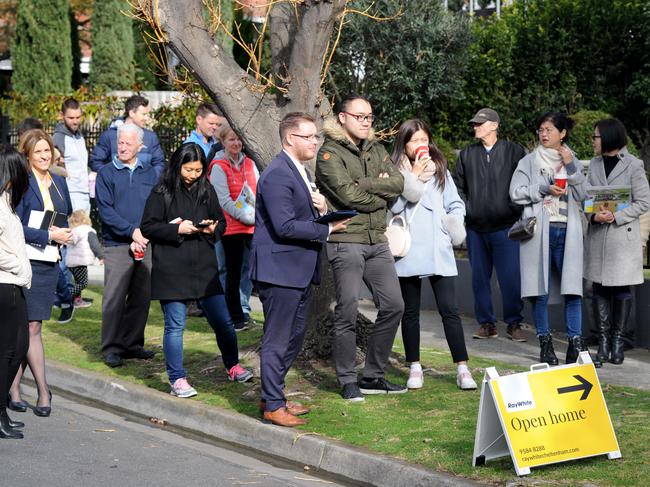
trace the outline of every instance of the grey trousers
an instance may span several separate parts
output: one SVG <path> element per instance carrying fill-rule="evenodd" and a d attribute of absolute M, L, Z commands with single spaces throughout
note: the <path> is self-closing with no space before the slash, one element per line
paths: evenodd
<path fill-rule="evenodd" d="M 104 291 L 102 307 L 102 337 L 101 352 L 105 356 L 111 353 L 121 354 L 128 351 L 136 351 L 144 346 L 144 331 L 148 317 L 151 295 L 151 250 L 149 245 L 144 260 L 136 262 L 130 253 L 128 245 L 105 247 L 104 256 Z"/>
<path fill-rule="evenodd" d="M 374 326 L 369 330 L 365 365 L 363 373 L 364 378 L 382 378 L 404 309 L 404 305 L 392 255 L 387 243 L 370 245 L 350 243 L 327 243 L 327 255 L 333 271 L 337 302 L 334 314 L 334 323 L 335 339 L 333 352 L 338 380 L 341 385 L 358 381 L 355 369 L 356 347 L 356 322 L 362 282 L 369 288 L 378 307 L 378 314 Z"/>

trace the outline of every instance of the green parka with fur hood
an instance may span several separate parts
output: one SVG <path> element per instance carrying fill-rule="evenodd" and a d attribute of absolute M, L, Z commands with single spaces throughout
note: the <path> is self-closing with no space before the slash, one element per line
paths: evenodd
<path fill-rule="evenodd" d="M 387 203 L 402 194 L 404 183 L 403 177 L 391 161 L 389 155 L 372 130 L 368 138 L 361 143 L 361 147 L 357 146 L 347 138 L 343 128 L 336 119 L 331 118 L 325 121 L 323 129 L 326 140 L 318 153 L 316 165 L 316 183 L 321 192 L 327 199 L 329 208 L 340 209 L 355 209 L 360 213 L 349 222 L 345 231 L 331 234 L 328 240 L 334 242 L 373 244 L 385 242 Z M 390 174 L 388 178 L 379 178 L 382 173 Z"/>

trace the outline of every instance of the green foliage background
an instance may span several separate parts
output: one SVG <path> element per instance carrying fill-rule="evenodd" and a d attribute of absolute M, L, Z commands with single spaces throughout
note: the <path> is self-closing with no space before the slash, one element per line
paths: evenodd
<path fill-rule="evenodd" d="M 92 38 L 93 48 L 92 61 L 88 84 L 94 89 L 107 90 L 128 90 L 133 87 L 135 80 L 134 53 L 134 42 L 132 20 L 125 12 L 129 12 L 130 6 L 126 0 L 103 0 L 95 3 L 92 20 Z"/>
<path fill-rule="evenodd" d="M 37 98 L 52 93 L 68 92 L 71 86 L 72 64 L 71 37 L 67 0 L 21 0 L 17 7 L 16 35 L 11 48 L 13 71 L 12 82 L 14 91 L 24 97 Z"/>

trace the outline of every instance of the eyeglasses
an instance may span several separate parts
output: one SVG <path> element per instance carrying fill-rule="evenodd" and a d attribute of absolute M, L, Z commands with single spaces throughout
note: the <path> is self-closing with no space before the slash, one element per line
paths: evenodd
<path fill-rule="evenodd" d="M 358 123 L 368 122 L 371 124 L 375 121 L 376 117 L 372 114 L 367 115 L 359 114 L 355 114 L 348 112 L 342 112 L 344 113 L 351 116 L 356 119 Z"/>
<path fill-rule="evenodd" d="M 594 139 L 594 140 L 602 137 L 599 135 L 592 135 L 592 139 Z"/>
<path fill-rule="evenodd" d="M 322 137 L 321 136 L 317 134 L 311 135 L 304 135 L 292 133 L 289 135 L 295 136 L 307 141 L 312 141 L 317 143 L 321 141 Z"/>
<path fill-rule="evenodd" d="M 552 128 L 541 128 L 536 131 L 537 134 L 539 135 L 546 134 L 550 134 L 558 130 L 554 127 L 550 127 Z"/>

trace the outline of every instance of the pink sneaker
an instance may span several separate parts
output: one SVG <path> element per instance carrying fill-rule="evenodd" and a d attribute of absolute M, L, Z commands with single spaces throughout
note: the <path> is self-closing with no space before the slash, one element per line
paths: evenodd
<path fill-rule="evenodd" d="M 84 300 L 81 296 L 78 296 L 74 298 L 73 303 L 74 308 L 87 308 L 93 305 L 91 304 L 93 303 Z"/>
<path fill-rule="evenodd" d="M 177 397 L 182 398 L 187 398 L 192 397 L 197 395 L 197 391 L 192 387 L 191 387 L 186 378 L 179 378 L 172 384 L 170 394 Z"/>
<path fill-rule="evenodd" d="M 252 372 L 244 368 L 238 363 L 230 369 L 227 373 L 229 381 L 236 381 L 241 383 L 245 383 L 253 378 Z"/>

